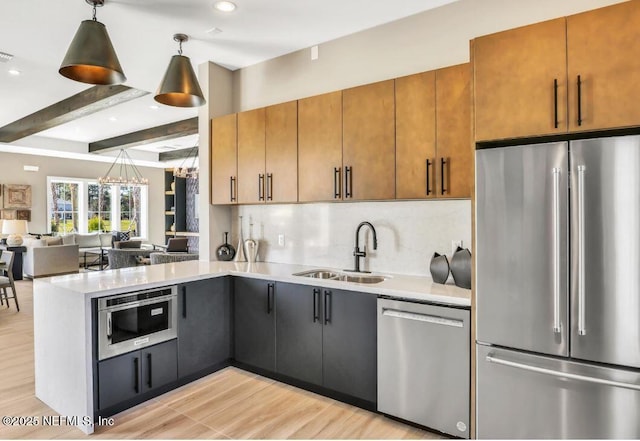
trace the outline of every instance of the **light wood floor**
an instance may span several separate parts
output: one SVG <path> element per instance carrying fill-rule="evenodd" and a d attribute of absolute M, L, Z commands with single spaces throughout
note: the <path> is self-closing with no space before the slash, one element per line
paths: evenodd
<path fill-rule="evenodd" d="M 438 435 L 411 427 L 376 414 L 263 377 L 234 368 L 228 368 L 114 416 L 115 426 L 98 428 L 92 438 L 123 439 L 286 439 L 435 439 Z M 0 305 L 0 416 L 31 416 L 58 415 L 34 396 L 34 382 L 32 283 L 28 281 L 17 282 L 21 311 L 17 313 L 13 302 L 10 309 Z M 70 439 L 87 438 L 77 428 L 68 426 L 46 427 L 8 427 L 0 424 L 0 439 Z"/>

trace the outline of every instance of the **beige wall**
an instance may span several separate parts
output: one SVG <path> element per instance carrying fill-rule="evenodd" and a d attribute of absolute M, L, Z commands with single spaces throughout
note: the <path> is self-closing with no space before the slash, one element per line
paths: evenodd
<path fill-rule="evenodd" d="M 37 233 L 45 233 L 47 228 L 47 176 L 68 177 L 94 179 L 106 172 L 111 164 L 103 162 L 87 161 L 20 154 L 0 153 L 0 184 L 27 184 L 32 186 L 32 196 L 31 221 L 29 225 L 29 231 Z M 143 167 L 138 168 L 145 178 L 149 179 L 149 240 L 153 243 L 164 244 L 164 182 L 163 169 Z M 32 165 L 39 166 L 39 172 L 27 172 L 23 170 L 23 165 Z"/>
<path fill-rule="evenodd" d="M 319 45 L 319 59 L 311 62 L 309 49 L 299 51 L 249 67 L 234 71 L 234 111 L 241 111 L 355 86 L 462 63 L 469 61 L 469 41 L 475 37 L 621 2 L 617 0 L 461 0 L 454 3 L 429 11 Z"/>

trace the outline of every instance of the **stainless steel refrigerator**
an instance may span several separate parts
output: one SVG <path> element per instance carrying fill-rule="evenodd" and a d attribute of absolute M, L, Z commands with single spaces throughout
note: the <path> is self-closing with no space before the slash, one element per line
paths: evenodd
<path fill-rule="evenodd" d="M 478 438 L 640 438 L 640 136 L 626 136 L 477 150 L 476 158 L 477 434 Z"/>

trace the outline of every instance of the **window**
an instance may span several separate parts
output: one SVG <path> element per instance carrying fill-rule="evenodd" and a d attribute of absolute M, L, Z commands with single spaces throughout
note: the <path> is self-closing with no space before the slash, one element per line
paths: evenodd
<path fill-rule="evenodd" d="M 100 185 L 97 181 L 84 179 L 57 177 L 48 177 L 48 210 L 49 216 L 48 231 L 54 233 L 79 232 L 83 233 L 92 232 L 131 231 L 132 236 L 146 237 L 148 233 L 147 223 L 148 187 L 113 185 Z"/>

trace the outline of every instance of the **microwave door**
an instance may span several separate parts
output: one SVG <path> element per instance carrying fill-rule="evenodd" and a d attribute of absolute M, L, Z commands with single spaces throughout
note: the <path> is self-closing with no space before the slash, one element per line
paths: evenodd
<path fill-rule="evenodd" d="M 477 341 L 548 354 L 568 356 L 568 239 L 568 143 L 543 144 L 478 150 L 476 154 L 476 261 Z"/>
<path fill-rule="evenodd" d="M 640 135 L 575 141 L 570 143 L 572 171 L 571 176 L 571 260 L 572 264 L 571 279 L 571 356 L 586 360 L 640 368 Z"/>

